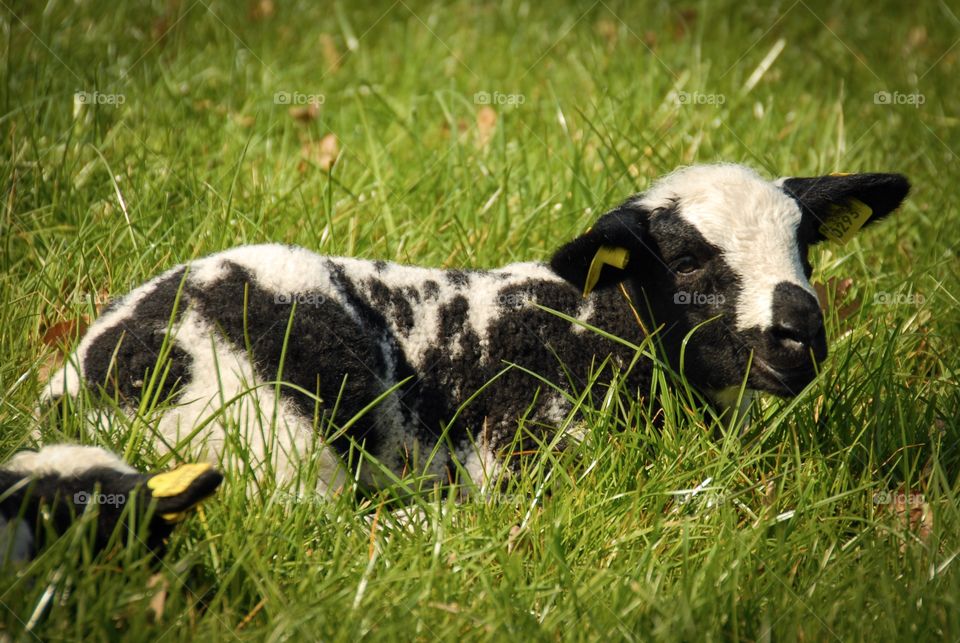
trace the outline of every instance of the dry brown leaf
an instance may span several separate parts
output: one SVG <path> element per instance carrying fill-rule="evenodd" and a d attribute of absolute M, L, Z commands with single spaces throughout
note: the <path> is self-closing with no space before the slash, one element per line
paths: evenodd
<path fill-rule="evenodd" d="M 919 48 L 926 44 L 927 40 L 927 28 L 923 25 L 913 26 L 909 31 L 907 39 L 908 50 L 914 50 Z"/>
<path fill-rule="evenodd" d="M 334 38 L 328 34 L 322 33 L 320 36 L 320 43 L 322 55 L 326 64 L 327 73 L 335 73 L 340 69 L 341 57 L 337 48 Z"/>
<path fill-rule="evenodd" d="M 923 494 L 907 490 L 901 487 L 892 498 L 890 509 L 900 525 L 907 524 L 909 530 L 925 542 L 929 539 L 933 529 L 933 515 L 928 503 L 926 503 Z"/>
<path fill-rule="evenodd" d="M 456 124 L 458 136 L 465 133 L 469 130 L 469 124 L 467 120 L 461 118 L 457 120 Z M 441 125 L 441 135 L 445 138 L 449 138 L 451 131 L 450 124 L 445 120 Z"/>
<path fill-rule="evenodd" d="M 595 32 L 606 41 L 608 48 L 612 49 L 617 43 L 619 33 L 617 24 L 612 20 L 604 18 L 599 20 L 595 25 Z"/>
<path fill-rule="evenodd" d="M 275 6 L 273 0 L 254 0 L 251 4 L 248 14 L 251 20 L 257 21 L 272 17 L 275 12 Z"/>
<path fill-rule="evenodd" d="M 856 298 L 852 298 L 843 306 L 853 282 L 852 278 L 839 279 L 835 277 L 830 277 L 825 285 L 819 282 L 812 284 L 816 292 L 823 314 L 828 314 L 831 304 L 837 311 L 837 316 L 840 321 L 848 319 L 860 309 L 861 301 Z M 832 301 L 829 295 L 833 293 Z"/>
<path fill-rule="evenodd" d="M 175 23 L 169 14 L 165 14 L 155 19 L 151 24 L 150 31 L 151 38 L 154 42 L 158 42 L 166 36 Z"/>
<path fill-rule="evenodd" d="M 519 525 L 515 525 L 511 527 L 508 537 L 507 546 L 507 550 L 510 554 L 515 548 L 520 537 L 521 537 L 522 531 L 521 527 Z"/>
<path fill-rule="evenodd" d="M 158 622 L 162 619 L 165 609 L 165 603 L 168 595 L 169 587 L 169 582 L 165 576 L 159 572 L 151 576 L 147 584 L 148 590 L 155 590 L 149 601 L 149 607 L 154 616 L 154 622 Z"/>
<path fill-rule="evenodd" d="M 308 123 L 315 120 L 319 112 L 319 107 L 316 102 L 310 101 L 306 105 L 291 107 L 288 110 L 289 115 L 295 120 L 301 123 Z"/>
<path fill-rule="evenodd" d="M 247 115 L 236 113 L 232 115 L 232 119 L 235 123 L 241 127 L 246 128 L 252 127 L 255 123 L 255 117 Z"/>
<path fill-rule="evenodd" d="M 476 118 L 478 136 L 477 141 L 479 147 L 486 147 L 489 143 L 493 135 L 496 126 L 497 118 L 497 114 L 495 110 L 489 106 L 484 105 L 478 110 Z"/>
<path fill-rule="evenodd" d="M 298 169 L 302 172 L 305 172 L 310 164 L 316 165 L 324 171 L 329 172 L 339 156 L 340 153 L 338 140 L 335 134 L 330 133 L 326 135 L 318 142 L 309 142 L 304 144 L 301 150 L 301 155 L 302 159 Z"/>
<path fill-rule="evenodd" d="M 675 14 L 673 24 L 673 34 L 676 39 L 680 39 L 687 35 L 696 20 L 698 16 L 697 10 L 692 8 L 679 9 Z"/>
<path fill-rule="evenodd" d="M 43 333 L 40 340 L 47 346 L 65 349 L 86 330 L 89 325 L 89 320 L 85 315 L 81 317 L 58 322 L 49 326 Z"/>

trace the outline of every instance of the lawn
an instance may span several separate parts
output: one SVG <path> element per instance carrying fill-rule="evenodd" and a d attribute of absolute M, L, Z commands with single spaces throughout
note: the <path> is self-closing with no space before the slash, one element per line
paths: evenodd
<path fill-rule="evenodd" d="M 0 641 L 78 639 L 557 640 L 957 640 L 960 635 L 960 371 L 960 263 L 957 256 L 960 183 L 960 12 L 944 3 L 838 3 L 797 0 L 750 8 L 734 0 L 670 3 L 419 2 L 338 3 L 159 0 L 151 2 L 0 2 L 0 175 L 3 187 L 0 227 L 0 459 L 39 442 L 80 441 L 112 447 L 145 471 L 171 465 L 144 440 L 151 416 L 96 432 L 78 419 L 61 424 L 33 416 L 35 400 L 51 367 L 104 302 L 176 263 L 239 244 L 272 241 L 299 244 L 318 252 L 447 267 L 491 267 L 518 260 L 543 260 L 607 209 L 675 167 L 696 162 L 740 161 L 769 177 L 877 170 L 904 173 L 915 186 L 903 209 L 846 245 L 823 244 L 810 257 L 823 287 L 831 354 L 819 378 L 795 400 L 760 399 L 743 434 L 692 408 L 684 392 L 658 386 L 664 412 L 656 425 L 647 404 L 618 389 L 583 406 L 587 439 L 571 452 L 542 454 L 528 476 L 496 498 L 475 498 L 454 506 L 437 491 L 414 500 L 431 517 L 423 527 L 403 529 L 378 497 L 327 502 L 229 475 L 219 494 L 173 536 L 169 553 L 157 569 L 136 542 L 90 559 L 81 524 L 23 568 L 0 572 Z"/>

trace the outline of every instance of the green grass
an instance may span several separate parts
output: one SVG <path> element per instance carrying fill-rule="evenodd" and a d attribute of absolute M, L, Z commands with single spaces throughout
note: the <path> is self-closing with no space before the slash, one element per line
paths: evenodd
<path fill-rule="evenodd" d="M 645 406 L 619 390 L 584 405 L 588 439 L 573 453 L 542 455 L 528 477 L 498 501 L 472 500 L 446 510 L 422 529 L 370 527 L 371 504 L 299 499 L 266 488 L 249 499 L 243 476 L 229 477 L 217 498 L 176 534 L 160 572 L 171 586 L 162 616 L 151 616 L 148 562 L 136 545 L 87 561 L 78 528 L 24 569 L 0 575 L 0 640 L 65 639 L 383 639 L 954 640 L 960 637 L 958 386 L 960 327 L 958 231 L 960 16 L 945 3 L 863 3 L 859 9 L 803 0 L 750 9 L 730 0 L 667 4 L 507 2 L 481 7 L 468 3 L 278 3 L 272 15 L 259 16 L 250 3 L 184 2 L 15 3 L 0 7 L 0 176 L 4 188 L 0 240 L 0 458 L 31 444 L 42 367 L 53 350 L 40 339 L 53 324 L 90 315 L 103 294 L 114 295 L 176 263 L 237 244 L 267 241 L 296 243 L 322 252 L 441 266 L 481 267 L 544 258 L 603 211 L 677 165 L 724 160 L 748 163 L 769 177 L 845 171 L 898 171 L 910 176 L 915 190 L 900 212 L 844 247 L 826 246 L 813 253 L 816 280 L 853 279 L 849 291 L 827 316 L 832 354 L 819 380 L 795 401 L 761 400 L 758 420 L 742 437 L 689 409 L 682 394 L 663 392 L 664 427 L 652 427 Z M 932 522 L 930 535 L 917 534 L 876 495 L 902 488 L 923 496 Z M 42 441 L 81 439 L 125 450 L 132 427 L 95 434 L 76 421 L 58 429 L 43 422 Z M 277 92 L 324 96 L 315 119 L 301 122 L 273 99 Z M 329 175 L 302 154 L 333 132 L 342 154 Z M 477 91 L 522 96 L 496 110 L 493 130 L 478 125 Z M 875 104 L 877 91 L 923 94 L 920 106 Z M 130 454 L 134 465 L 150 470 L 166 463 L 145 445 Z M 123 105 L 77 103 L 75 93 L 95 91 Z M 783 49 L 755 83 L 750 77 L 782 38 Z M 679 91 L 704 97 L 700 103 L 677 103 Z M 677 491 L 707 487 L 687 502 Z"/>

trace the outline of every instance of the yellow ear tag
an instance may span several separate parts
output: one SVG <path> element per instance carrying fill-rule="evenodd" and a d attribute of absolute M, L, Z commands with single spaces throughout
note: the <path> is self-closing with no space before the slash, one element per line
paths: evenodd
<path fill-rule="evenodd" d="M 185 464 L 169 472 L 156 475 L 148 480 L 147 485 L 150 489 L 153 497 L 162 498 L 176 496 L 184 493 L 197 478 L 212 468 L 210 463 L 198 463 L 196 464 Z"/>
<path fill-rule="evenodd" d="M 626 267 L 629 259 L 629 250 L 620 247 L 601 246 L 595 255 L 589 268 L 582 297 L 586 298 L 594 288 L 598 282 L 603 265 L 608 265 L 622 269 Z"/>
<path fill-rule="evenodd" d="M 825 222 L 820 226 L 819 231 L 825 238 L 845 245 L 859 231 L 872 215 L 872 209 L 862 201 L 851 198 L 846 207 L 836 206 Z"/>
<path fill-rule="evenodd" d="M 839 172 L 833 172 L 835 173 L 830 173 L 829 176 L 834 176 L 838 177 L 847 176 L 851 175 L 851 173 Z"/>

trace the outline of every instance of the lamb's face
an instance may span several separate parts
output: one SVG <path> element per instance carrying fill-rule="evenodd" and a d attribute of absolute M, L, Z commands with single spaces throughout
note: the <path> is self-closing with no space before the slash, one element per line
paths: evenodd
<path fill-rule="evenodd" d="M 664 324 L 664 345 L 673 363 L 679 367 L 681 343 L 687 337 L 684 359 L 685 373 L 704 390 L 716 391 L 741 384 L 749 366 L 748 387 L 781 395 L 795 395 L 815 377 L 817 363 L 825 358 L 827 350 L 823 319 L 815 292 L 809 281 L 811 269 L 806 257 L 811 239 L 804 237 L 800 204 L 778 186 L 739 166 L 700 166 L 673 175 L 638 200 L 638 205 L 648 213 L 648 246 L 653 259 L 635 284 L 646 293 L 654 322 Z"/>
<path fill-rule="evenodd" d="M 62 532 L 88 510 L 98 512 L 95 549 L 104 548 L 118 523 L 133 519 L 127 507 L 137 510 L 137 519 L 145 516 L 147 507 L 156 504 L 147 527 L 147 546 L 158 555 L 163 551 L 165 540 L 187 511 L 214 492 L 223 477 L 208 464 L 182 466 L 169 472 L 151 475 L 138 472 L 112 453 L 98 447 L 74 445 L 49 445 L 38 451 L 22 451 L 0 466 L 0 568 L 9 549 L 13 561 L 29 558 L 39 545 L 34 535 L 44 538 L 50 533 L 39 524 L 47 516 L 55 532 Z"/>
<path fill-rule="evenodd" d="M 575 283 L 583 283 L 586 273 L 580 269 L 591 262 L 599 247 L 619 247 L 628 250 L 630 258 L 624 269 L 606 266 L 596 288 L 604 288 L 624 280 L 632 285 L 638 309 L 658 331 L 657 337 L 672 365 L 703 391 L 715 395 L 746 380 L 748 388 L 785 396 L 795 395 L 815 377 L 818 363 L 826 357 L 827 347 L 821 310 L 810 281 L 809 246 L 832 236 L 847 236 L 866 223 L 883 217 L 899 205 L 910 186 L 902 176 L 873 174 L 767 181 L 751 170 L 734 164 L 689 167 L 665 178 L 648 191 L 601 218 L 589 232 L 560 250 L 551 263 L 556 271 Z"/>

